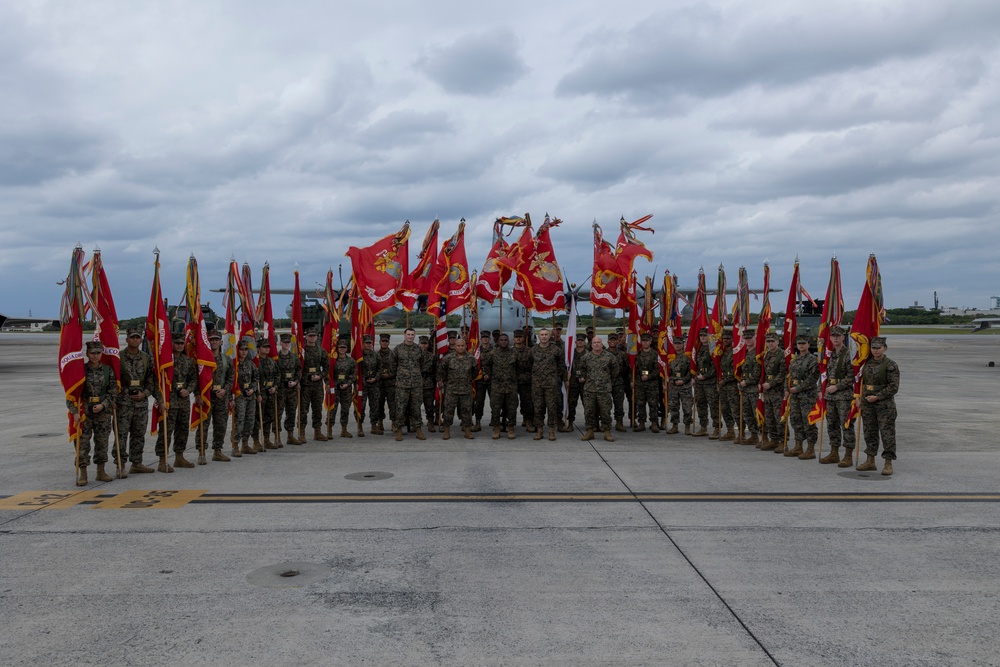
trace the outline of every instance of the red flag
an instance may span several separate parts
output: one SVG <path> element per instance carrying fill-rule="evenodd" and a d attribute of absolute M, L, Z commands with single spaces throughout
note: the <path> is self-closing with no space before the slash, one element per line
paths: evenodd
<path fill-rule="evenodd" d="M 784 358 L 786 369 L 790 366 L 796 349 L 797 325 L 797 313 L 800 291 L 800 280 L 799 263 L 797 259 L 794 265 L 792 281 L 790 286 L 787 305 L 786 305 L 782 337 L 782 348 L 784 352 Z M 783 396 L 781 412 L 784 418 L 787 414 L 789 396 Z"/>
<path fill-rule="evenodd" d="M 467 304 L 472 293 L 464 240 L 465 222 L 463 217 L 456 233 L 443 244 L 439 258 L 439 266 L 443 268 L 439 281 L 429 295 L 428 312 L 440 318 Z"/>
<path fill-rule="evenodd" d="M 755 357 L 758 364 L 762 364 L 766 351 L 766 336 L 771 325 L 772 313 L 769 300 L 769 291 L 770 271 L 769 266 L 765 261 L 764 268 L 764 282 L 762 304 L 755 341 Z M 763 392 L 764 374 L 762 371 L 758 387 L 759 391 L 758 400 L 755 407 L 756 417 L 759 424 L 764 425 L 764 415 Z"/>
<path fill-rule="evenodd" d="M 827 368 L 833 349 L 829 333 L 831 328 L 841 323 L 844 307 L 841 289 L 841 279 L 838 261 L 835 256 L 831 260 L 831 273 L 821 318 L 818 346 L 820 351 L 819 367 L 820 373 L 820 390 L 816 403 L 808 416 L 809 424 L 815 424 L 824 418 L 826 411 Z"/>
<path fill-rule="evenodd" d="M 749 283 L 746 268 L 741 266 L 739 270 L 736 300 L 734 311 L 732 335 L 733 339 L 733 354 L 734 376 L 737 380 L 742 380 L 742 368 L 745 362 L 748 350 L 748 346 L 745 336 L 745 331 L 750 322 L 749 293 Z"/>
<path fill-rule="evenodd" d="M 405 275 L 408 264 L 408 241 L 410 233 L 409 221 L 406 221 L 399 232 L 384 237 L 372 245 L 362 248 L 351 246 L 345 254 L 351 259 L 354 279 L 360 294 L 372 312 L 373 316 L 395 305 L 396 301 L 396 293 Z"/>
<path fill-rule="evenodd" d="M 412 272 L 405 274 L 400 286 L 396 292 L 397 300 L 406 311 L 412 311 L 417 309 L 419 296 L 426 296 L 436 283 L 430 284 L 431 273 L 437 265 L 438 255 L 438 241 L 439 221 L 435 219 L 425 236 L 418 258 L 418 265 Z M 437 276 L 438 281 L 441 276 Z"/>
<path fill-rule="evenodd" d="M 60 317 L 61 323 L 59 345 L 59 360 L 58 369 L 66 400 L 76 406 L 77 415 L 67 412 L 69 425 L 68 432 L 71 441 L 80 437 L 82 421 L 85 417 L 82 402 L 82 394 L 86 373 L 82 342 L 83 336 L 82 317 L 85 307 L 85 300 L 90 298 L 84 288 L 85 280 L 83 265 L 84 253 L 81 247 L 77 246 L 72 253 L 70 267 L 62 300 Z"/>
<path fill-rule="evenodd" d="M 146 319 L 146 336 L 160 393 L 163 398 L 164 410 L 168 410 L 173 380 L 173 356 L 170 323 L 163 300 L 159 277 L 159 250 L 155 251 L 154 272 L 149 308 Z M 158 402 L 154 402 L 151 417 L 151 433 L 158 432 L 158 424 L 163 415 L 160 411 Z"/>
<path fill-rule="evenodd" d="M 692 317 L 684 353 L 690 358 L 692 371 L 697 369 L 696 355 L 700 347 L 699 332 L 708 327 L 706 308 L 706 292 L 704 271 L 700 269 L 699 273 L 697 290 L 694 299 Z"/>
<path fill-rule="evenodd" d="M 278 357 L 278 349 L 275 331 L 273 321 L 273 315 L 269 279 L 269 264 L 265 262 L 263 269 L 261 288 L 259 295 L 256 313 L 256 319 L 260 324 L 261 334 L 268 342 L 271 350 L 269 357 L 276 361 Z"/>
<path fill-rule="evenodd" d="M 337 340 L 339 331 L 340 305 L 334 297 L 332 283 L 333 277 L 332 268 L 327 272 L 324 300 L 322 306 L 326 314 L 324 329 L 321 339 L 321 347 L 327 354 L 328 364 L 327 362 L 328 389 L 324 396 L 324 408 L 327 412 L 334 408 L 336 387 L 334 379 L 334 369 L 337 358 Z"/>
<path fill-rule="evenodd" d="M 500 258 L 506 257 L 509 253 L 510 247 L 503 238 L 501 219 L 497 219 L 494 225 L 494 242 L 484 264 L 483 268 L 475 284 L 475 289 L 477 297 L 486 301 L 491 304 L 500 296 L 503 285 L 509 280 L 511 273 L 510 269 L 499 262 Z"/>
<path fill-rule="evenodd" d="M 677 304 L 676 277 L 671 276 L 670 271 L 665 271 L 663 293 L 661 300 L 661 314 L 658 335 L 658 348 L 660 359 L 660 365 L 665 377 L 669 377 L 669 364 L 676 358 L 677 352 L 675 343 L 676 329 L 680 323 L 680 317 L 677 311 Z"/>
<path fill-rule="evenodd" d="M 615 309 L 623 307 L 624 291 L 624 277 L 618 274 L 618 266 L 615 259 L 614 250 L 608 242 L 604 240 L 601 227 L 595 221 L 593 225 L 594 243 L 594 260 L 592 272 L 590 300 L 594 306 L 598 306 Z"/>
<path fill-rule="evenodd" d="M 636 287 L 633 268 L 635 261 L 638 257 L 643 257 L 652 262 L 653 254 L 635 236 L 634 230 L 648 231 L 655 233 L 651 228 L 642 227 L 642 223 L 650 219 L 653 215 L 648 215 L 630 223 L 625 221 L 623 216 L 620 221 L 620 231 L 615 250 L 615 260 L 618 266 L 619 274 L 624 279 L 624 296 L 627 303 L 634 303 Z"/>
<path fill-rule="evenodd" d="M 189 259 L 185 297 L 187 306 L 186 313 L 186 353 L 197 363 L 199 387 L 198 398 L 194 403 L 191 416 L 191 429 L 193 430 L 209 417 L 211 409 L 210 393 L 213 383 L 213 374 L 216 364 L 208 339 L 207 327 L 200 303 L 200 281 L 196 258 L 192 255 Z"/>
<path fill-rule="evenodd" d="M 515 300 L 529 310 L 533 307 L 533 302 L 530 287 L 526 282 L 523 273 L 530 265 L 533 260 L 535 249 L 535 240 L 532 233 L 530 218 L 526 213 L 525 222 L 525 228 L 518 240 L 515 244 L 509 246 L 508 257 L 497 260 L 501 265 L 508 268 L 516 274 L 515 284 L 512 295 Z"/>
<path fill-rule="evenodd" d="M 363 340 L 366 335 L 374 337 L 374 319 L 367 305 L 357 294 L 357 285 L 352 282 L 348 296 L 351 312 L 352 357 L 358 366 L 357 376 L 358 380 L 358 386 L 354 402 L 356 416 L 360 415 L 364 398 L 365 387 L 364 382 L 364 374 L 360 366 L 363 362 L 364 350 Z"/>
<path fill-rule="evenodd" d="M 449 346 L 447 333 L 446 318 L 437 318 L 436 322 L 435 339 L 435 345 L 438 357 L 439 359 L 449 352 Z M 439 308 L 444 309 L 443 305 Z"/>
<path fill-rule="evenodd" d="M 239 285 L 240 307 L 240 339 L 249 338 L 250 356 L 253 360 L 255 365 L 259 366 L 256 350 L 256 310 L 253 303 L 252 294 L 253 296 L 251 270 L 248 263 L 244 263 L 242 270 L 242 278 Z"/>
<path fill-rule="evenodd" d="M 93 340 L 103 343 L 103 351 L 101 362 L 111 367 L 117 384 L 120 389 L 120 370 L 119 323 L 114 302 L 99 249 L 95 249 L 91 264 L 93 314 L 95 322 L 95 331 Z"/>
<path fill-rule="evenodd" d="M 850 335 L 855 344 L 855 352 L 851 362 L 854 375 L 853 393 L 857 399 L 861 396 L 861 371 L 870 354 L 870 340 L 879 335 L 881 325 L 885 320 L 885 311 L 882 304 L 882 294 L 881 279 L 875 256 L 873 253 L 869 258 L 866 273 L 866 281 L 851 328 Z M 856 402 L 852 402 L 851 409 L 844 425 L 846 427 L 859 411 Z"/>
<path fill-rule="evenodd" d="M 717 377 L 721 375 L 721 358 L 724 353 L 722 342 L 722 333 L 725 327 L 728 310 L 726 301 L 726 279 L 724 267 L 720 264 L 719 269 L 716 296 L 710 320 L 710 331 L 714 344 L 712 358 L 716 371 Z"/>

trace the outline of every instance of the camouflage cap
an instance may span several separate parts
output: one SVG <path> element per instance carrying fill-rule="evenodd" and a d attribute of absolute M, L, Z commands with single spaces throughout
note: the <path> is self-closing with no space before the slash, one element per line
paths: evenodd
<path fill-rule="evenodd" d="M 103 352 L 104 346 L 100 341 L 90 341 L 86 343 L 86 350 L 88 353 L 92 351 L 99 351 Z"/>
<path fill-rule="evenodd" d="M 755 336 L 756 330 L 752 328 L 748 328 L 743 331 L 743 334 L 744 338 Z"/>
<path fill-rule="evenodd" d="M 513 332 L 513 336 L 516 337 L 523 337 L 525 332 L 521 329 L 515 329 Z"/>
<path fill-rule="evenodd" d="M 765 340 L 769 342 L 772 341 L 778 341 L 779 339 L 776 333 L 772 332 L 768 332 L 765 337 Z"/>
<path fill-rule="evenodd" d="M 237 347 L 237 349 L 240 350 L 249 349 L 249 343 L 246 339 L 242 339 L 238 342 Z"/>
<path fill-rule="evenodd" d="M 450 340 L 458 337 L 458 335 L 457 331 L 453 330 L 448 330 L 447 333 L 447 338 Z"/>
<path fill-rule="evenodd" d="M 221 340 L 222 338 L 222 333 L 217 330 L 212 330 L 208 335 L 208 339 L 211 340 Z"/>
<path fill-rule="evenodd" d="M 307 336 L 312 335 L 319 335 L 317 330 L 313 327 L 310 327 L 305 330 L 304 334 Z"/>
<path fill-rule="evenodd" d="M 649 333 L 642 333 L 640 337 L 641 340 L 652 340 L 652 335 Z"/>
<path fill-rule="evenodd" d="M 391 340 L 391 335 L 387 333 L 383 333 L 379 334 L 379 341 L 385 341 L 387 342 Z"/>
<path fill-rule="evenodd" d="M 364 343 L 373 343 L 374 339 L 372 335 L 364 335 L 362 339 Z"/>
<path fill-rule="evenodd" d="M 174 332 L 172 335 L 172 339 L 173 343 L 184 343 L 186 339 L 185 332 Z"/>
<path fill-rule="evenodd" d="M 265 337 L 261 337 L 256 340 L 257 347 L 270 347 L 270 343 L 268 339 Z"/>
<path fill-rule="evenodd" d="M 798 334 L 795 339 L 796 343 L 802 342 L 806 342 L 806 343 L 810 342 L 810 338 L 808 335 L 804 334 Z"/>
<path fill-rule="evenodd" d="M 142 328 L 136 327 L 127 327 L 127 337 L 131 337 L 135 336 L 142 337 L 144 332 Z"/>
<path fill-rule="evenodd" d="M 846 335 L 845 330 L 840 326 L 833 326 L 830 330 L 830 335 L 833 336 L 833 335 L 842 336 Z"/>
<path fill-rule="evenodd" d="M 721 338 L 723 339 L 727 339 L 731 340 L 732 338 L 732 334 L 731 330 L 727 329 L 726 329 L 722 331 Z"/>
<path fill-rule="evenodd" d="M 586 332 L 589 333 L 594 333 L 595 330 L 593 326 L 587 326 L 586 328 Z"/>
<path fill-rule="evenodd" d="M 349 347 L 348 341 L 344 339 L 340 339 L 337 343 L 337 348 L 345 348 L 345 349 Z"/>
<path fill-rule="evenodd" d="M 429 336 L 425 335 L 422 335 L 418 337 L 418 342 L 422 344 L 425 343 L 429 343 Z"/>
<path fill-rule="evenodd" d="M 704 327 L 699 330 L 699 335 L 708 335 L 709 331 L 707 327 Z"/>
<path fill-rule="evenodd" d="M 280 342 L 287 342 L 291 343 L 292 337 L 290 333 L 284 333 L 280 334 Z"/>
<path fill-rule="evenodd" d="M 870 342 L 870 346 L 873 348 L 877 347 L 882 348 L 887 347 L 887 342 L 885 337 L 878 336 L 880 337 L 873 337 Z"/>

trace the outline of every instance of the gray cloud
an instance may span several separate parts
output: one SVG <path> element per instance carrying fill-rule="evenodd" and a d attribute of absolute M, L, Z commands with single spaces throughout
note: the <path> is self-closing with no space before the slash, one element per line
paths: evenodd
<path fill-rule="evenodd" d="M 518 52 L 519 41 L 511 29 L 499 29 L 491 31 L 463 36 L 446 47 L 433 47 L 415 62 L 415 67 L 448 92 L 467 95 L 483 95 L 495 93 L 510 86 L 526 74 L 528 69 Z"/>

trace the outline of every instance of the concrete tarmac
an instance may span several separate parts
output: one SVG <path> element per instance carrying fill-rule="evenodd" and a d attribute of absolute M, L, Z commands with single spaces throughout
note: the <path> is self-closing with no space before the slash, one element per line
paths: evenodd
<path fill-rule="evenodd" d="M 999 665 L 1000 661 L 1000 463 L 997 459 L 998 400 L 1000 337 L 892 336 L 887 354 L 901 365 L 896 473 L 887 478 L 701 438 L 649 433 L 617 433 L 613 443 L 560 433 L 556 442 L 535 441 L 519 427 L 516 440 L 492 440 L 486 427 L 474 440 L 378 436 L 315 442 L 206 466 L 76 487 L 53 336 L 0 333 L 0 607 L 0 665 Z M 145 463 L 154 465 L 153 438 L 147 435 Z"/>

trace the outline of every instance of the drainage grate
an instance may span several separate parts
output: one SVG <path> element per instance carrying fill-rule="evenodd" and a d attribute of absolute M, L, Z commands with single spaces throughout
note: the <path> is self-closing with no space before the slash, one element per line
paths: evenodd
<path fill-rule="evenodd" d="M 297 562 L 285 562 L 259 568 L 247 574 L 247 579 L 250 584 L 267 588 L 297 588 L 306 586 L 326 578 L 332 573 L 332 569 L 324 565 L 311 563 Z"/>
<path fill-rule="evenodd" d="M 378 471 L 368 471 L 364 472 L 361 472 L 345 475 L 345 479 L 356 481 L 374 481 L 388 479 L 394 477 L 393 473 Z"/>
<path fill-rule="evenodd" d="M 32 434 L 27 434 L 20 437 L 24 438 L 42 438 L 55 437 L 61 435 L 61 433 L 36 433 Z"/>

